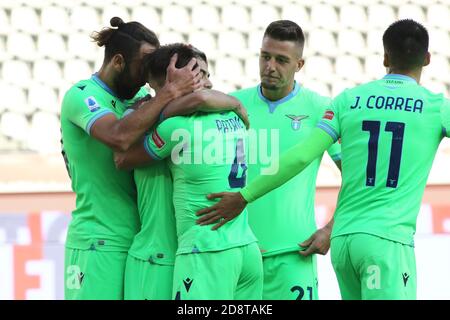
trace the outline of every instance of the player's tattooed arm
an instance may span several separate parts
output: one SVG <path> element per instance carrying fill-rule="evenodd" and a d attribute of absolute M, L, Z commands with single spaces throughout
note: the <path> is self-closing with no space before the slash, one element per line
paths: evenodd
<path fill-rule="evenodd" d="M 161 117 L 164 119 L 176 116 L 188 115 L 198 111 L 209 112 L 213 112 L 234 111 L 246 125 L 247 129 L 249 128 L 249 122 L 247 112 L 238 99 L 222 92 L 210 89 L 204 89 L 186 95 L 176 99 L 171 102 L 163 109 Z"/>
<path fill-rule="evenodd" d="M 114 151 L 114 160 L 116 168 L 122 170 L 131 170 L 139 167 L 146 166 L 152 163 L 154 160 L 147 152 L 144 147 L 143 138 L 134 145 L 128 150 L 124 152 Z"/>
<path fill-rule="evenodd" d="M 175 67 L 177 57 L 175 54 L 167 70 L 168 79 L 162 89 L 157 93 L 155 97 L 143 103 L 136 111 L 131 113 L 119 120 L 114 114 L 109 114 L 97 120 L 92 126 L 90 135 L 112 148 L 113 150 L 122 152 L 128 150 L 144 133 L 147 130 L 156 124 L 163 108 L 170 102 L 175 99 L 188 93 L 199 89 L 201 85 L 201 75 L 199 67 L 193 68 L 197 61 L 193 59 L 184 67 L 179 69 Z"/>

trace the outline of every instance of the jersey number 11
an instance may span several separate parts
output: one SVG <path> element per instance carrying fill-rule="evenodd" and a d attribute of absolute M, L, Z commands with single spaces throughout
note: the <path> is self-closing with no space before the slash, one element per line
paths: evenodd
<path fill-rule="evenodd" d="M 386 187 L 396 188 L 398 183 L 402 151 L 405 124 L 401 122 L 386 122 L 385 132 L 392 132 L 392 139 L 389 166 Z M 378 152 L 378 143 L 380 132 L 380 121 L 363 121 L 362 126 L 362 131 L 368 131 L 370 134 L 368 146 L 368 159 L 366 171 L 366 186 L 374 186 L 376 177 L 376 167 Z"/>

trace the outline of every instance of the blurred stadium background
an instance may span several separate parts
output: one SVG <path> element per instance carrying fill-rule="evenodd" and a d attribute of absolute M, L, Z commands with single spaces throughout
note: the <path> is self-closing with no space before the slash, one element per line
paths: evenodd
<path fill-rule="evenodd" d="M 398 18 L 412 18 L 426 25 L 430 34 L 431 65 L 426 68 L 422 80 L 423 85 L 450 97 L 450 0 L 437 1 L 429 0 L 267 0 L 263 1 L 191 0 L 0 0 L 0 299 L 63 299 L 64 245 L 66 229 L 74 203 L 74 196 L 70 191 L 70 184 L 60 152 L 60 103 L 66 90 L 75 82 L 88 77 L 100 67 L 104 52 L 89 40 L 90 33 L 108 25 L 111 16 L 120 16 L 124 21 L 137 20 L 156 32 L 162 43 L 188 42 L 205 51 L 209 59 L 214 88 L 227 92 L 258 83 L 258 53 L 264 29 L 272 20 L 289 19 L 298 22 L 306 34 L 305 66 L 296 78 L 300 83 L 325 95 L 335 95 L 344 88 L 383 76 L 381 37 L 385 28 Z M 418 222 L 416 248 L 419 299 L 450 299 L 450 142 L 444 141 L 439 149 L 429 180 Z M 341 177 L 326 156 L 318 177 L 317 206 L 317 224 L 322 226 L 333 212 Z M 322 299 L 340 299 L 337 283 L 328 256 L 319 258 L 319 294 Z"/>

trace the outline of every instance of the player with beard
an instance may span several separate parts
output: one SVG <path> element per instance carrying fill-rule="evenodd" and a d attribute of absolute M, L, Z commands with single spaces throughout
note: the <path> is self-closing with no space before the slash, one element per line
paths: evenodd
<path fill-rule="evenodd" d="M 113 150 L 125 151 L 157 122 L 164 107 L 171 101 L 200 87 L 201 76 L 199 67 L 193 68 L 196 62 L 193 58 L 186 67 L 179 69 L 175 68 L 176 57 L 172 57 L 167 73 L 167 82 L 154 98 L 146 100 L 138 110 L 122 118 L 125 110 L 137 100 L 149 94 L 143 87 L 146 81 L 141 68 L 142 58 L 160 46 L 156 34 L 137 22 L 124 23 L 118 16 L 110 20 L 112 28 L 106 28 L 91 35 L 97 45 L 105 47 L 104 61 L 99 71 L 89 79 L 78 82 L 69 89 L 63 99 L 61 113 L 62 151 L 72 183 L 72 188 L 76 195 L 76 208 L 72 213 L 73 218 L 69 226 L 66 243 L 65 260 L 65 299 L 123 299 L 124 273 L 127 254 L 133 238 L 139 229 L 139 217 L 136 204 L 136 189 L 133 179 L 133 172 L 117 171 L 113 159 Z"/>

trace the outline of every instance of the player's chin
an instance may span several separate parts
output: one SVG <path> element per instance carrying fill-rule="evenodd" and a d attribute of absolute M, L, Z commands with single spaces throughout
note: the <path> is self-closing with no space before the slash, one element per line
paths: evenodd
<path fill-rule="evenodd" d="M 275 90 L 279 89 L 279 86 L 275 83 L 272 81 L 264 80 L 264 78 L 261 82 L 261 86 L 265 89 L 270 90 Z"/>

